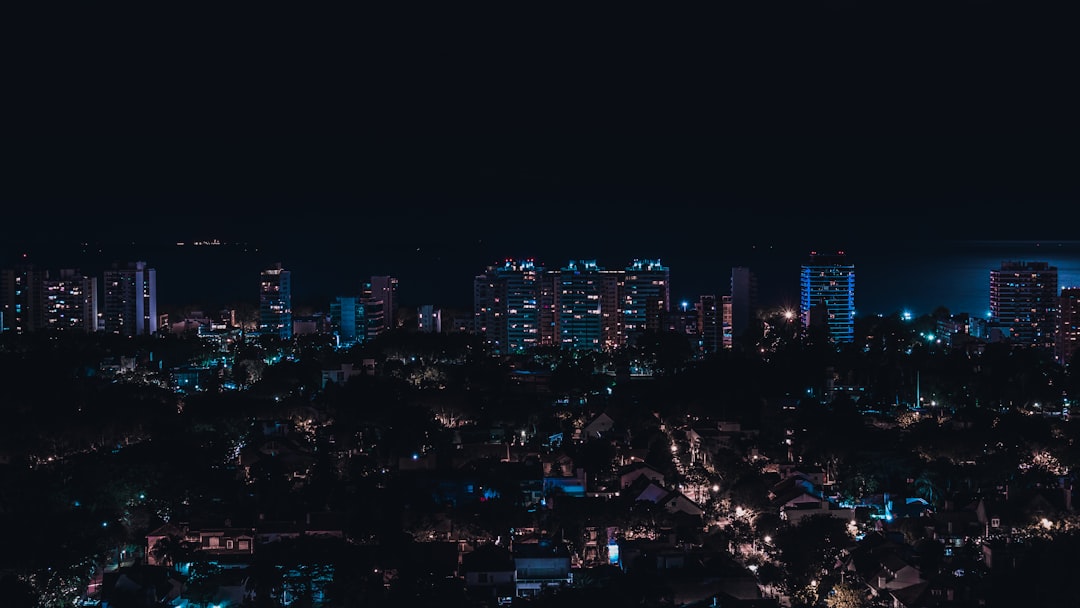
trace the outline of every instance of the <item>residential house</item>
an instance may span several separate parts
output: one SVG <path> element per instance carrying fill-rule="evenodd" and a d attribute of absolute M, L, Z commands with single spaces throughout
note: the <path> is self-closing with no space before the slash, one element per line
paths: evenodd
<path fill-rule="evenodd" d="M 704 510 L 695 502 L 678 490 L 673 490 L 656 503 L 672 514 L 679 513 L 699 517 L 704 515 Z"/>
<path fill-rule="evenodd" d="M 911 545 L 877 532 L 867 533 L 863 539 L 844 551 L 840 560 L 840 570 L 857 580 L 865 582 L 868 590 L 874 597 L 883 598 L 897 608 L 908 606 L 917 598 L 922 596 L 929 585 L 928 580 L 915 563 L 915 552 Z"/>
<path fill-rule="evenodd" d="M 568 547 L 549 538 L 540 538 L 536 543 L 514 542 L 512 550 L 515 567 L 515 579 L 516 593 L 518 597 L 532 597 L 540 594 L 545 589 L 551 587 L 561 587 L 572 583 L 571 556 Z"/>
<path fill-rule="evenodd" d="M 583 440 L 587 440 L 601 438 L 612 430 L 615 425 L 615 421 L 608 413 L 602 412 L 583 426 L 581 436 Z"/>
<path fill-rule="evenodd" d="M 635 495 L 635 502 L 640 501 L 647 501 L 652 503 L 659 504 L 671 494 L 671 490 L 657 483 L 640 477 L 638 481 L 626 490 L 633 490 Z"/>
<path fill-rule="evenodd" d="M 831 514 L 832 505 L 822 494 L 820 489 L 810 480 L 799 474 L 794 474 L 783 479 L 771 487 L 768 495 L 770 503 L 781 518 L 789 520 L 797 520 L 809 514 L 826 513 Z M 853 510 L 849 510 L 852 517 L 854 515 Z M 791 517 L 785 514 L 790 511 Z"/>
<path fill-rule="evenodd" d="M 342 363 L 338 369 L 325 369 L 321 370 L 321 387 L 325 388 L 328 383 L 343 385 L 347 383 L 350 378 L 363 374 L 363 369 L 356 369 L 353 363 Z"/>
<path fill-rule="evenodd" d="M 128 566 L 102 573 L 102 580 L 99 588 L 91 598 L 100 602 L 102 608 L 119 608 L 131 606 L 163 606 L 172 605 L 181 598 L 186 578 L 169 567 L 150 565 Z"/>
<path fill-rule="evenodd" d="M 509 549 L 492 543 L 485 543 L 462 555 L 459 574 L 464 580 L 467 592 L 473 599 L 490 605 L 498 603 L 502 604 L 509 603 L 517 595 L 516 578 L 517 571 L 513 554 Z"/>
<path fill-rule="evenodd" d="M 662 472 L 642 461 L 638 461 L 630 464 L 619 470 L 619 487 L 624 489 L 629 487 L 633 483 L 640 477 L 645 477 L 661 486 L 664 486 L 665 477 Z"/>
<path fill-rule="evenodd" d="M 798 502 L 783 508 L 779 512 L 780 518 L 792 524 L 796 524 L 800 521 L 808 517 L 820 515 L 826 515 L 847 520 L 855 520 L 855 508 L 843 507 L 825 498 L 812 502 Z"/>
<path fill-rule="evenodd" d="M 234 527 L 228 519 L 222 526 L 207 526 L 184 524 L 179 525 L 167 523 L 149 532 L 146 536 L 146 552 L 148 565 L 172 565 L 182 573 L 186 573 L 186 564 L 178 562 L 182 553 L 189 551 L 197 552 L 220 565 L 242 565 L 248 563 L 255 547 L 255 529 L 250 527 Z M 175 541 L 181 543 L 183 551 L 173 554 L 170 550 L 163 553 L 159 543 Z"/>

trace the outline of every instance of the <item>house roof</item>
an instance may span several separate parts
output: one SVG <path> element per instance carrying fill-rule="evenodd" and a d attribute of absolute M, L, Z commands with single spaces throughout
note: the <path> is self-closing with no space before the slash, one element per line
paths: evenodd
<path fill-rule="evenodd" d="M 656 503 L 660 505 L 665 505 L 674 501 L 681 499 L 696 509 L 703 512 L 703 508 L 694 501 L 678 490 L 672 490 L 663 498 Z"/>
<path fill-rule="evenodd" d="M 889 593 L 899 602 L 901 606 L 910 607 L 923 605 L 921 600 L 930 588 L 930 581 L 924 581 L 905 587 L 892 590 Z"/>
<path fill-rule="evenodd" d="M 184 536 L 185 532 L 184 530 L 172 523 L 166 523 L 147 533 L 145 536 L 150 537 Z"/>
<path fill-rule="evenodd" d="M 642 461 L 637 462 L 633 462 L 619 469 L 618 473 L 619 477 L 623 477 L 629 474 L 644 471 L 652 471 L 658 474 L 662 474 L 659 470 L 646 462 Z"/>
<path fill-rule="evenodd" d="M 809 496 L 819 501 L 822 499 L 821 495 L 810 481 L 799 478 L 788 478 L 773 486 L 770 492 L 772 504 L 782 505 L 802 496 Z"/>
<path fill-rule="evenodd" d="M 461 570 L 465 572 L 507 572 L 515 570 L 513 555 L 508 549 L 491 543 L 487 543 L 479 546 L 474 550 L 463 555 L 461 559 Z"/>
<path fill-rule="evenodd" d="M 512 553 L 515 559 L 532 558 L 570 557 L 569 549 L 562 543 L 558 542 L 546 537 L 541 537 L 538 542 L 530 543 L 514 543 Z"/>

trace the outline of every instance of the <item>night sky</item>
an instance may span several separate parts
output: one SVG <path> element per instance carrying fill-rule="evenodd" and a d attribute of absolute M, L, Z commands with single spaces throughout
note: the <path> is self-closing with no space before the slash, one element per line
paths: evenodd
<path fill-rule="evenodd" d="M 472 275 L 506 256 L 532 256 L 559 267 L 572 258 L 593 258 L 614 269 L 637 257 L 660 258 L 672 267 L 676 292 L 722 292 L 731 264 L 796 268 L 811 248 L 871 256 L 906 254 L 939 240 L 1076 240 L 1079 212 L 1076 72 L 1078 50 L 1069 15 L 1033 4 L 969 1 L 866 8 L 855 2 L 745 3 L 702 11 L 513 11 L 489 7 L 475 12 L 417 7 L 398 13 L 354 12 L 112 14 L 73 11 L 20 21 L 7 42 L 4 131 L 0 140 L 5 253 L 59 251 L 62 243 L 131 244 L 160 268 L 186 268 L 184 283 L 159 275 L 163 299 L 196 301 L 273 260 L 307 271 L 293 276 L 300 294 L 314 301 L 349 289 L 370 274 L 400 274 L 404 300 L 466 304 Z M 211 237 L 252 244 L 233 271 L 223 260 L 164 260 L 165 244 Z M 764 290 L 777 299 L 795 295 L 779 278 Z M 885 308 L 889 294 L 864 294 Z M 200 263 L 217 269 L 192 279 Z"/>

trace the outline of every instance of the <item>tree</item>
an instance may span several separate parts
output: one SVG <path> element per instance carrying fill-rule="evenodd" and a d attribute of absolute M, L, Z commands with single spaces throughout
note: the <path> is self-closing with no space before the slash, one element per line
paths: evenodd
<path fill-rule="evenodd" d="M 847 582 L 843 582 L 834 586 L 825 599 L 826 606 L 829 608 L 867 608 L 872 605 L 865 590 L 859 586 Z"/>
<path fill-rule="evenodd" d="M 0 578 L 0 598 L 3 598 L 4 605 L 13 608 L 35 608 L 37 605 L 33 586 L 22 580 L 14 574 L 9 573 Z"/>
<path fill-rule="evenodd" d="M 195 553 L 197 545 L 184 539 L 177 535 L 171 534 L 161 538 L 150 549 L 150 554 L 158 564 L 159 563 L 172 566 L 183 563 L 191 562 Z"/>
<path fill-rule="evenodd" d="M 936 477 L 931 471 L 923 470 L 920 474 L 914 481 L 914 486 L 916 495 L 924 499 L 933 506 L 938 506 L 942 498 L 942 492 L 938 481 Z"/>
<path fill-rule="evenodd" d="M 780 551 L 780 558 L 791 578 L 791 582 L 797 585 L 807 584 L 818 576 L 822 570 L 827 570 L 832 568 L 841 550 L 851 543 L 845 520 L 827 515 L 812 515 L 801 520 L 795 525 L 789 525 L 779 529 L 773 541 Z"/>

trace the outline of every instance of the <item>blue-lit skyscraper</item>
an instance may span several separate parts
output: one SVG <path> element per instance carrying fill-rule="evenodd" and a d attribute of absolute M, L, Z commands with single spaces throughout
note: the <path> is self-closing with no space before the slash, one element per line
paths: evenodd
<path fill-rule="evenodd" d="M 830 339 L 836 343 L 852 342 L 854 338 L 855 298 L 855 269 L 853 264 L 849 262 L 843 251 L 832 254 L 820 254 L 811 251 L 810 260 L 801 267 L 800 309 L 801 319 L 805 327 L 821 326 L 825 328 Z"/>
<path fill-rule="evenodd" d="M 283 269 L 281 263 L 276 263 L 273 267 L 262 270 L 260 277 L 260 289 L 259 332 L 263 334 L 274 334 L 283 339 L 291 339 L 293 333 L 291 293 L 291 275 L 290 271 Z"/>
<path fill-rule="evenodd" d="M 574 350 L 603 350 L 621 345 L 621 337 L 618 327 L 618 297 L 619 273 L 606 271 L 597 265 L 595 260 L 571 261 L 560 270 L 556 279 L 556 319 L 559 344 L 564 348 Z"/>
<path fill-rule="evenodd" d="M 367 336 L 367 326 L 365 306 L 359 297 L 351 296 L 338 296 L 330 304 L 330 324 L 337 337 L 339 346 L 347 346 L 364 342 Z"/>

